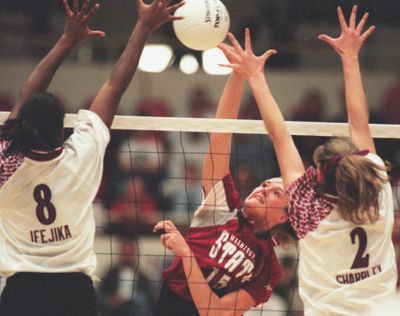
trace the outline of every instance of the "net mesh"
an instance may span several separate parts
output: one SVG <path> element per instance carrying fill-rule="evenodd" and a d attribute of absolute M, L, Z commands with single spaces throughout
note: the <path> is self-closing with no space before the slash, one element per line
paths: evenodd
<path fill-rule="evenodd" d="M 135 246 L 129 255 L 134 271 L 122 278 L 120 272 L 119 287 L 125 287 L 131 298 L 140 297 L 144 290 L 139 285 L 139 275 L 144 274 L 150 289 L 149 296 L 151 300 L 156 300 L 162 283 L 161 271 L 171 263 L 174 255 L 163 248 L 159 241 L 159 236 L 152 233 L 152 227 L 159 219 L 171 219 L 183 233 L 187 230 L 196 208 L 200 205 L 202 198 L 202 184 L 201 171 L 204 155 L 207 151 L 211 132 L 233 132 L 231 156 L 231 171 L 239 193 L 243 199 L 264 179 L 280 175 L 272 145 L 267 136 L 262 121 L 142 117 L 118 117 L 114 123 L 111 142 L 106 156 L 103 186 L 99 193 L 97 203 L 101 210 L 103 218 L 98 221 L 97 247 L 102 244 L 102 250 L 97 249 L 99 260 L 99 274 L 104 277 L 107 270 L 120 266 L 124 256 L 123 250 L 125 241 Z M 302 305 L 297 292 L 297 274 L 298 252 L 295 246 L 288 249 L 278 249 L 277 253 L 283 269 L 283 278 L 276 288 L 272 297 L 267 303 L 246 313 L 246 315 L 302 315 Z M 289 128 L 306 164 L 311 164 L 312 153 L 316 146 L 324 142 L 331 136 L 347 136 L 346 124 L 332 123 L 288 122 Z M 391 178 L 395 200 L 395 211 L 398 222 L 400 193 L 398 188 L 400 159 L 399 152 L 399 125 L 371 125 L 378 152 L 382 158 L 393 163 Z M 399 242 L 399 231 L 395 230 L 393 236 L 395 242 Z M 107 294 L 103 293 L 103 301 L 107 302 Z"/>

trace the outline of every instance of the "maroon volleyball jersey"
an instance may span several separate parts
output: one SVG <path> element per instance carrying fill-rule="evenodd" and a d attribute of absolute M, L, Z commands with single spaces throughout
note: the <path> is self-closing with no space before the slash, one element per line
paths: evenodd
<path fill-rule="evenodd" d="M 279 280 L 281 275 L 281 269 L 274 251 L 274 243 L 272 239 L 257 239 L 253 231 L 253 227 L 241 210 L 241 199 L 235 188 L 233 180 L 230 174 L 216 184 L 205 198 L 195 213 L 190 227 L 185 238 L 195 256 L 204 276 L 215 293 L 220 296 L 239 289 L 244 289 L 253 297 L 256 305 L 267 301 L 272 293 L 272 290 Z M 181 260 L 179 257 L 175 257 L 171 265 L 163 271 L 164 280 L 172 291 L 185 299 L 192 300 Z"/>

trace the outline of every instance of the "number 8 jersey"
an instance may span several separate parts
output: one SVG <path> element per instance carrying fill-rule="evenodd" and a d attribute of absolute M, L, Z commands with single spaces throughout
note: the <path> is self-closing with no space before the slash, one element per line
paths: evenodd
<path fill-rule="evenodd" d="M 102 175 L 104 153 L 110 138 L 108 129 L 96 113 L 82 109 L 78 114 L 73 134 L 64 142 L 63 146 L 51 152 L 41 152 L 33 151 L 25 156 L 18 154 L 4 155 L 4 151 L 8 148 L 10 142 L 0 139 L 0 276 L 7 277 L 17 272 L 83 272 L 92 277 L 96 266 L 96 259 L 93 247 L 95 227 L 92 204 L 99 187 Z"/>
<path fill-rule="evenodd" d="M 348 316 L 358 315 L 369 308 L 378 306 L 382 300 L 386 299 L 395 294 L 397 278 L 395 255 L 392 237 L 394 218 L 392 189 L 389 182 L 385 183 L 381 192 L 380 201 L 379 219 L 373 224 L 356 225 L 348 221 L 343 220 L 336 209 L 333 197 L 318 193 L 314 167 L 310 167 L 303 176 L 296 180 L 287 190 L 287 196 L 289 203 L 289 215 L 291 224 L 300 240 L 299 281 L 299 294 L 304 304 L 305 316 L 344 315 Z M 365 157 L 380 166 L 384 166 L 382 159 L 374 154 L 369 154 Z"/>

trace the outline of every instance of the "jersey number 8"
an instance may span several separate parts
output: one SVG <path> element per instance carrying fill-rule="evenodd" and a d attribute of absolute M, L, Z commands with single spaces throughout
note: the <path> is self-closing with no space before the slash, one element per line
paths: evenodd
<path fill-rule="evenodd" d="M 36 210 L 36 215 L 40 223 L 44 225 L 50 225 L 55 221 L 56 217 L 56 211 L 55 207 L 51 202 L 51 196 L 52 196 L 50 188 L 45 184 L 40 184 L 36 186 L 33 192 L 33 197 L 37 203 Z"/>

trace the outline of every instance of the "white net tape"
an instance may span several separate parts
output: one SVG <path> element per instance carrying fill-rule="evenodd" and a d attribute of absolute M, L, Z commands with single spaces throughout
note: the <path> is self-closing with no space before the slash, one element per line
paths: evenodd
<path fill-rule="evenodd" d="M 200 132 L 212 132 L 254 134 L 268 134 L 262 121 L 258 120 L 217 119 L 203 118 L 186 118 L 164 117 L 126 116 L 120 116 L 116 115 L 111 129 L 120 130 L 142 130 L 165 131 Z M 292 135 L 305 136 L 348 136 L 347 123 L 313 122 L 300 122 L 288 121 L 287 124 L 289 131 Z M 400 139 L 400 125 L 380 124 L 370 124 L 373 138 L 383 138 Z M 76 114 L 67 114 L 65 120 L 65 127 L 73 127 L 76 116 Z M 0 123 L 4 122 L 8 116 L 9 112 L 0 112 Z"/>

